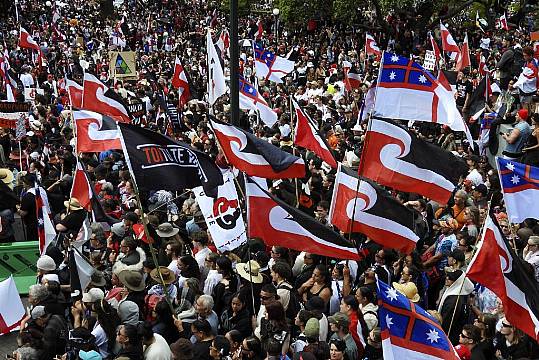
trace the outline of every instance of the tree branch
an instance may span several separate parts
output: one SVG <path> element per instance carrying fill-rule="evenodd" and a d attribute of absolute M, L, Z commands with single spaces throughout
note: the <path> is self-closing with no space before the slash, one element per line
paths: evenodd
<path fill-rule="evenodd" d="M 443 20 L 452 18 L 459 13 L 464 9 L 468 7 L 474 3 L 480 3 L 486 6 L 486 2 L 482 1 L 474 0 L 468 0 L 463 3 L 455 8 L 453 10 L 442 16 L 440 16 L 434 19 L 428 26 L 429 29 L 434 27 L 435 26 L 441 21 Z"/>

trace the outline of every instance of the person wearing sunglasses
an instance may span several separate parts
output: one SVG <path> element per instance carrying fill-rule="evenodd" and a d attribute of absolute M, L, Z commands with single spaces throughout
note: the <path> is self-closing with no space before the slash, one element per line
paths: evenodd
<path fill-rule="evenodd" d="M 463 354 L 470 354 L 470 357 L 466 357 L 469 359 L 480 360 L 487 360 L 481 350 L 476 347 L 481 340 L 481 330 L 477 327 L 470 324 L 465 324 L 459 336 L 459 345 L 457 351 L 461 348 L 465 348 L 461 350 Z"/>
<path fill-rule="evenodd" d="M 528 238 L 527 245 L 523 250 L 523 254 L 524 260 L 533 266 L 536 280 L 539 279 L 539 236 L 533 235 Z"/>
<path fill-rule="evenodd" d="M 480 313 L 478 317 L 474 321 L 475 326 L 480 329 L 481 333 L 481 341 L 477 345 L 477 349 L 481 350 L 481 351 L 486 359 L 490 359 L 495 357 L 494 340 L 496 334 L 496 330 L 497 316 L 487 313 Z"/>
<path fill-rule="evenodd" d="M 528 341 L 523 332 L 515 327 L 504 317 L 501 321 L 501 328 L 499 331 L 504 337 L 503 341 L 498 341 L 496 348 L 496 357 L 503 359 L 513 359 L 528 358 L 530 355 L 529 350 Z"/>

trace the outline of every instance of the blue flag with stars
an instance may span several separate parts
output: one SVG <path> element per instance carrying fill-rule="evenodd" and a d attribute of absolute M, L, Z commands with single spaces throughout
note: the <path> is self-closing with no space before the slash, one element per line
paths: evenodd
<path fill-rule="evenodd" d="M 294 61 L 279 56 L 263 48 L 260 44 L 254 43 L 253 50 L 255 57 L 255 67 L 257 76 L 277 83 L 281 83 L 283 82 L 282 78 L 294 70 Z"/>
<path fill-rule="evenodd" d="M 377 292 L 379 308 L 378 312 L 381 330 L 383 354 L 385 359 L 442 359 L 446 360 L 451 359 L 458 360 L 459 358 L 449 340 L 437 320 L 420 307 L 411 302 L 406 296 L 378 279 L 377 284 Z"/>
<path fill-rule="evenodd" d="M 537 205 L 539 202 L 539 167 L 523 164 L 515 161 L 497 157 L 498 172 L 503 193 L 505 204 L 510 222 L 516 223 L 520 223 L 529 218 L 539 219 L 539 208 Z"/>

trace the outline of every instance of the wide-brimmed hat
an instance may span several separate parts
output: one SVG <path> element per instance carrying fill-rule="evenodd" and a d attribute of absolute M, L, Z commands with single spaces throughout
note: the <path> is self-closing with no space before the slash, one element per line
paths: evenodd
<path fill-rule="evenodd" d="M 393 283 L 393 287 L 398 291 L 405 295 L 408 299 L 415 303 L 419 301 L 420 300 L 420 296 L 419 296 L 417 287 L 414 282 L 409 282 L 402 284 L 394 282 Z"/>
<path fill-rule="evenodd" d="M 172 224 L 171 224 L 167 222 L 160 224 L 157 229 L 156 232 L 161 238 L 166 238 L 175 236 L 179 231 L 179 229 L 172 226 Z"/>
<path fill-rule="evenodd" d="M 12 171 L 6 168 L 0 168 L 0 180 L 11 188 L 13 188 L 13 184 L 14 176 Z"/>
<path fill-rule="evenodd" d="M 118 275 L 119 279 L 124 286 L 130 290 L 135 291 L 141 291 L 145 288 L 145 284 L 144 279 L 141 273 L 137 271 L 127 270 L 122 270 Z"/>
<path fill-rule="evenodd" d="M 263 278 L 260 272 L 260 265 L 255 260 L 251 260 L 246 263 L 238 263 L 236 266 L 236 270 L 239 275 L 243 278 L 253 283 L 258 284 L 263 282 Z"/>
<path fill-rule="evenodd" d="M 64 206 L 69 210 L 74 211 L 83 209 L 78 199 L 73 197 L 68 201 L 64 201 Z"/>
<path fill-rule="evenodd" d="M 164 266 L 160 266 L 159 271 L 163 280 L 166 285 L 171 284 L 175 282 L 176 281 L 176 277 L 173 271 Z M 150 273 L 151 278 L 160 284 L 162 283 L 158 273 L 158 269 L 156 268 L 157 269 L 153 269 Z"/>
<path fill-rule="evenodd" d="M 106 280 L 104 276 L 103 272 L 99 271 L 100 270 L 96 270 L 92 273 L 91 278 L 90 286 L 91 285 L 92 285 L 96 287 L 101 287 L 106 285 Z"/>

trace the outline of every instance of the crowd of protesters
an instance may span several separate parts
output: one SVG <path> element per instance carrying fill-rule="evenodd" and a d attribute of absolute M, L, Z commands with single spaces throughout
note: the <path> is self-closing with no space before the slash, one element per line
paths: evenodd
<path fill-rule="evenodd" d="M 500 300 L 491 291 L 466 279 L 465 272 L 481 237 L 482 225 L 489 207 L 493 210 L 503 231 L 539 282 L 539 224 L 532 218 L 519 225 L 508 222 L 497 174 L 485 155 L 472 151 L 463 136 L 434 124 L 416 123 L 414 129 L 421 137 L 464 158 L 470 169 L 447 207 L 416 195 L 392 192 L 398 200 L 422 214 L 428 230 L 410 255 L 383 247 L 358 233 L 353 235 L 366 257 L 360 261 L 343 261 L 280 247 L 268 247 L 258 238 L 231 252 L 218 253 L 198 205 L 190 192 L 180 197 L 165 191 L 140 194 L 142 205 L 138 201 L 122 151 L 75 154 L 68 96 L 61 84 L 65 76 L 81 82 L 84 70 L 95 74 L 125 99 L 140 98 L 146 107 L 137 124 L 167 134 L 205 152 L 224 166 L 208 123 L 208 108 L 204 95 L 207 81 L 205 35 L 214 13 L 206 2 L 128 1 L 103 16 L 103 4 L 75 0 L 71 2 L 18 1 L 18 23 L 13 6 L 2 18 L 2 34 L 11 67 L 19 74 L 24 87 L 42 89 L 44 94 L 36 96 L 28 115 L 27 134 L 18 145 L 14 130 L 0 128 L 0 242 L 15 242 L 14 222 L 23 219 L 26 240 L 38 239 L 34 185 L 38 180 L 46 190 L 56 229 L 65 243 L 75 240 L 87 214 L 76 198 L 69 198 L 77 156 L 87 169 L 105 212 L 119 221 L 111 226 L 93 222 L 91 239 L 82 249 L 96 270 L 80 300 L 72 302 L 68 265 L 61 249 L 53 246 L 37 262 L 37 283 L 29 288 L 28 313 L 22 324 L 14 357 L 23 360 L 46 359 L 273 359 L 292 358 L 328 360 L 383 359 L 376 293 L 376 278 L 390 284 L 437 319 L 463 359 L 539 359 L 538 345 L 505 318 Z M 272 128 L 261 126 L 255 113 L 242 113 L 242 126 L 284 150 L 292 151 L 292 122 L 288 106 L 290 94 L 303 105 L 325 135 L 338 160 L 357 170 L 367 123 L 357 121 L 363 97 L 376 79 L 378 62 L 363 51 L 365 32 L 321 21 L 309 21 L 309 29 L 292 30 L 269 16 L 262 16 L 265 32 L 260 42 L 282 56 L 296 52 L 296 69 L 279 84 L 259 80 L 259 90 L 279 115 L 279 122 Z M 528 29 L 497 30 L 469 28 L 472 65 L 458 74 L 455 98 L 476 140 L 486 119 L 493 117 L 492 130 L 502 123 L 515 124 L 513 130 L 494 140 L 504 147 L 504 155 L 532 165 L 539 165 L 539 115 L 536 110 L 537 59 Z M 269 189 L 275 194 L 326 225 L 336 172 L 308 151 L 297 149 L 306 160 L 309 175 L 297 184 L 285 179 Z M 426 35 L 409 31 L 405 16 L 391 15 L 392 37 L 380 34 L 379 44 L 398 53 L 421 61 L 430 44 Z M 138 79 L 123 81 L 109 77 L 109 51 L 117 48 L 110 36 L 123 16 L 128 27 L 125 50 L 136 51 Z M 180 122 L 169 129 L 166 110 L 156 96 L 164 93 L 167 103 L 178 104 L 178 94 L 170 85 L 176 55 L 183 61 L 194 98 L 180 109 Z M 482 116 L 473 119 L 470 109 L 474 88 L 479 84 L 481 55 L 497 80 Z M 23 25 L 41 46 L 46 60 L 37 66 L 30 51 L 17 48 L 19 25 Z M 362 87 L 347 91 L 343 75 L 343 61 L 350 61 L 362 74 Z M 255 79 L 251 45 L 240 48 L 240 70 L 247 79 Z M 157 264 L 149 251 L 149 240 L 141 231 L 140 205 L 149 212 L 149 234 L 157 254 Z M 240 38 L 250 38 L 258 17 L 240 18 Z M 231 108 L 225 95 L 212 110 L 217 117 L 226 122 Z M 224 15 L 218 14 L 214 41 L 227 23 Z M 461 42 L 464 31 L 458 24 L 452 34 Z M 496 117 L 503 105 L 508 109 L 502 118 Z"/>

